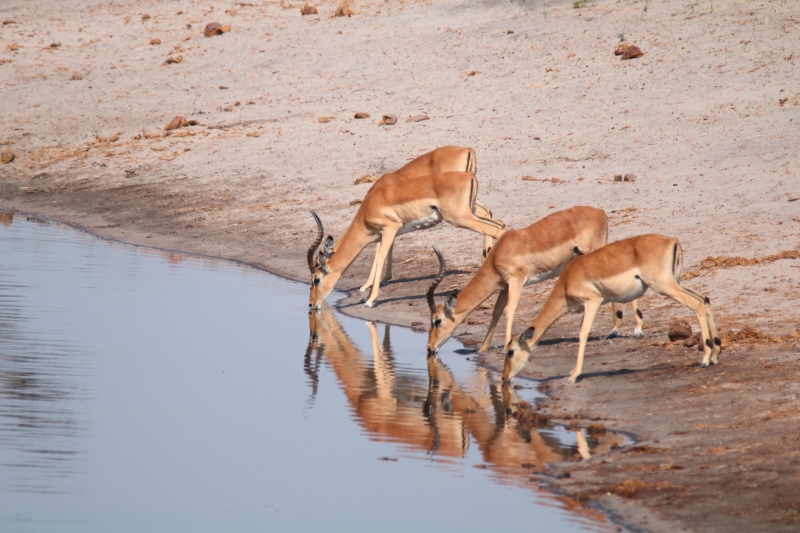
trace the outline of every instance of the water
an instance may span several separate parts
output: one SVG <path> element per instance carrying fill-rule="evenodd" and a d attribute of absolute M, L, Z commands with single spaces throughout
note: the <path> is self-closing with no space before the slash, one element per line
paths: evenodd
<path fill-rule="evenodd" d="M 307 315 L 307 287 L 224 261 L 205 260 L 110 243 L 62 226 L 0 213 L 0 532 L 168 532 L 271 531 L 291 532 L 426 531 L 615 531 L 599 512 L 583 509 L 542 489 L 531 477 L 531 466 L 602 452 L 623 437 L 609 434 L 596 440 L 562 428 L 527 430 L 505 414 L 503 393 L 495 375 L 452 351 L 460 346 L 451 340 L 441 351 L 441 361 L 425 361 L 425 336 L 406 329 L 364 323 L 323 308 L 322 313 Z M 518 393 L 528 401 L 537 394 L 529 388 Z M 505 392 L 505 401 L 515 401 L 514 390 Z"/>

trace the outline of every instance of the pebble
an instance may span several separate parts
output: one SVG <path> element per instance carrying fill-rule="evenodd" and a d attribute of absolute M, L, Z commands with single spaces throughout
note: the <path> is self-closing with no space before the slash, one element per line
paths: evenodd
<path fill-rule="evenodd" d="M 405 121 L 407 122 L 411 122 L 411 123 L 415 122 L 419 122 L 427 120 L 431 118 L 427 115 L 422 114 L 424 115 L 418 115 L 410 117 Z"/>
<path fill-rule="evenodd" d="M 336 8 L 335 13 L 335 17 L 341 17 L 345 16 L 349 17 L 355 14 L 349 6 L 343 3 Z"/>
<path fill-rule="evenodd" d="M 5 150 L 0 153 L 0 161 L 4 164 L 11 163 L 15 158 L 15 154 L 9 150 Z"/>
<path fill-rule="evenodd" d="M 668 332 L 668 339 L 672 342 L 688 339 L 692 336 L 692 328 L 688 325 L 684 323 L 680 322 L 673 322 L 670 326 Z"/>
<path fill-rule="evenodd" d="M 370 115 L 368 113 L 364 112 L 356 112 L 354 116 L 355 119 L 364 119 L 369 118 Z"/>
<path fill-rule="evenodd" d="M 71 80 L 75 81 L 82 80 L 83 78 L 82 73 L 78 72 L 72 73 Z"/>
<path fill-rule="evenodd" d="M 312 5 L 307 3 L 302 7 L 300 9 L 301 14 L 305 16 L 306 15 L 314 15 L 318 14 L 316 7 Z"/>
<path fill-rule="evenodd" d="M 386 114 L 385 116 L 384 114 L 379 124 L 382 125 L 393 125 L 397 123 L 397 118 L 395 115 L 391 114 Z"/>

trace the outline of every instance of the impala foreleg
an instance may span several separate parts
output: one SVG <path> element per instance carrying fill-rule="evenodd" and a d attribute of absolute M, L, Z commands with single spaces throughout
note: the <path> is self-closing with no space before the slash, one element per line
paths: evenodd
<path fill-rule="evenodd" d="M 508 301 L 506 305 L 506 318 L 507 322 L 506 327 L 506 332 L 504 345 L 504 349 L 507 349 L 510 341 L 513 327 L 513 322 L 517 306 L 518 306 L 522 291 L 524 285 L 522 281 L 512 277 L 508 282 Z"/>
<path fill-rule="evenodd" d="M 478 351 L 479 352 L 487 351 L 490 347 L 491 340 L 500 317 L 505 309 L 508 299 L 508 290 L 506 289 L 500 291 L 496 302 L 494 308 L 491 322 L 484 341 Z"/>
<path fill-rule="evenodd" d="M 389 249 L 385 267 L 385 272 L 381 279 L 381 284 L 384 285 L 390 280 L 392 279 L 392 269 L 393 247 L 393 242 Z"/>
<path fill-rule="evenodd" d="M 376 248 L 376 252 L 374 260 L 372 265 L 371 270 L 366 282 L 359 290 L 360 292 L 364 292 L 372 286 L 372 281 L 376 274 L 378 255 L 377 251 L 379 246 L 379 242 Z"/>
<path fill-rule="evenodd" d="M 384 264 L 392 247 L 395 238 L 399 228 L 384 228 L 381 238 L 378 244 L 378 248 L 376 254 L 376 264 L 380 266 Z M 377 268 L 376 272 L 370 281 L 371 285 L 371 289 L 369 297 L 365 303 L 365 307 L 372 307 L 378 295 L 380 284 L 378 281 L 379 273 Z"/>
<path fill-rule="evenodd" d="M 573 369 L 568 379 L 568 383 L 575 383 L 577 379 L 581 374 L 583 365 L 586 344 L 595 318 L 598 310 L 603 300 L 591 300 L 584 303 L 584 314 L 579 336 L 579 351 L 576 365 Z"/>

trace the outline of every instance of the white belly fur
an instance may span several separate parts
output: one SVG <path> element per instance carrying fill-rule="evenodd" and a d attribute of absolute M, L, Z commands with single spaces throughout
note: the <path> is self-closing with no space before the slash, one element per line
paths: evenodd
<path fill-rule="evenodd" d="M 648 287 L 637 275 L 637 271 L 630 271 L 600 282 L 594 282 L 597 286 L 604 298 L 604 303 L 610 302 L 623 303 L 627 303 L 639 298 L 644 294 Z"/>
<path fill-rule="evenodd" d="M 437 208 L 433 207 L 430 215 L 419 219 L 408 222 L 401 227 L 397 235 L 401 235 L 415 231 L 428 229 L 440 223 L 443 219 L 441 214 Z"/>
<path fill-rule="evenodd" d="M 562 271 L 566 265 L 566 263 L 556 269 L 538 274 L 531 278 L 526 278 L 524 285 L 526 286 L 546 280 L 554 278 L 558 276 Z"/>

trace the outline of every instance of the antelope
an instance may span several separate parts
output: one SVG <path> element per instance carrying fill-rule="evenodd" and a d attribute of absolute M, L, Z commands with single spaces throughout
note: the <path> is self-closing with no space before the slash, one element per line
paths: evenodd
<path fill-rule="evenodd" d="M 717 364 L 721 346 L 708 298 L 680 285 L 682 253 L 678 239 L 654 234 L 648 234 L 618 241 L 576 259 L 566 266 L 543 307 L 526 330 L 514 338 L 508 346 L 502 378 L 509 382 L 521 369 L 547 329 L 559 318 L 569 312 L 584 313 L 579 335 L 579 348 L 576 366 L 572 369 L 568 381 L 573 384 L 582 373 L 586 341 L 599 307 L 606 302 L 624 303 L 638 299 L 650 286 L 656 292 L 685 305 L 694 311 L 700 324 L 703 340 L 701 348 L 704 352 L 701 367 L 707 367 L 710 363 Z"/>
<path fill-rule="evenodd" d="M 453 171 L 464 171 L 477 174 L 477 164 L 474 149 L 454 146 L 445 146 L 424 154 L 414 159 L 399 169 L 391 173 L 385 174 L 376 181 L 380 182 L 392 180 L 401 181 L 406 178 L 438 174 Z M 368 280 L 359 290 L 364 292 L 371 287 L 372 281 L 380 272 L 383 266 L 377 263 L 377 252 Z M 386 269 L 380 283 L 385 285 L 392 277 L 392 267 L 393 245 L 389 249 L 386 261 Z M 476 215 L 483 218 L 492 219 L 491 211 L 475 199 L 474 211 Z M 492 244 L 492 239 L 484 234 L 483 243 L 483 257 L 486 256 Z"/>
<path fill-rule="evenodd" d="M 318 265 L 314 261 L 314 254 L 322 241 L 323 225 L 316 213 L 311 212 L 317 224 L 317 237 L 307 253 L 308 265 L 312 275 L 309 308 L 318 308 L 334 287 L 339 278 L 368 244 L 377 242 L 376 265 L 383 265 L 394 241 L 398 235 L 429 228 L 445 220 L 455 226 L 471 230 L 496 239 L 502 235 L 505 227 L 501 221 L 478 216 L 473 212 L 479 183 L 473 174 L 468 172 L 449 172 L 436 175 L 397 179 L 380 180 L 374 184 L 363 200 L 354 218 L 340 239 L 334 244 L 332 235 L 327 237 L 318 256 Z M 372 307 L 379 294 L 378 271 L 377 267 L 368 282 L 371 287 L 369 297 L 365 299 L 365 307 Z"/>
<path fill-rule="evenodd" d="M 579 206 L 553 213 L 523 229 L 506 231 L 492 249 L 479 269 L 461 292 L 449 296 L 444 303 L 436 307 L 433 296 L 434 291 L 444 275 L 446 264 L 440 252 L 434 248 L 440 263 L 439 273 L 427 291 L 426 297 L 431 313 L 431 325 L 427 347 L 428 353 L 433 354 L 448 339 L 459 324 L 491 295 L 500 289 L 488 331 L 479 352 L 488 350 L 497 324 L 505 309 L 507 318 L 504 348 L 511 339 L 514 316 L 524 286 L 556 277 L 569 262 L 578 255 L 591 252 L 607 244 L 608 225 L 606 213 L 598 208 Z M 614 327 L 608 337 L 617 337 L 622 321 L 622 313 L 618 304 L 613 303 Z M 635 337 L 642 337 L 642 315 L 634 299 Z"/>

